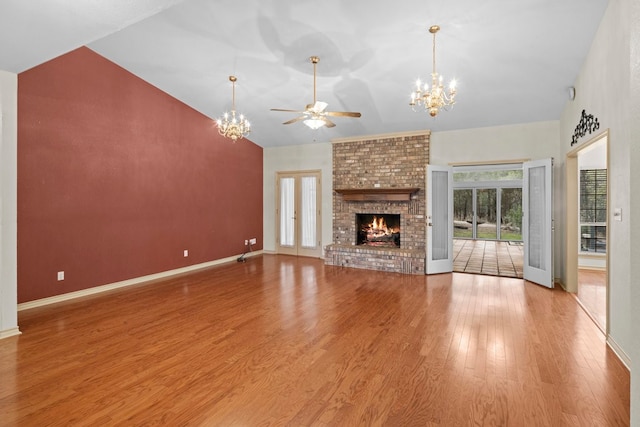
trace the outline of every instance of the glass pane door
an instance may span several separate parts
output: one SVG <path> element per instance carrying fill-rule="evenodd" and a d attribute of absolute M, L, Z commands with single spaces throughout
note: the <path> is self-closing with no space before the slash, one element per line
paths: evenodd
<path fill-rule="evenodd" d="M 529 184 L 528 189 L 529 197 L 528 199 L 530 212 L 528 223 L 528 241 L 527 246 L 528 250 L 528 261 L 530 266 L 540 269 L 546 269 L 544 253 L 545 247 L 545 232 L 546 226 L 545 221 L 546 201 L 545 194 L 546 190 L 545 185 L 545 171 L 543 166 L 538 167 L 531 167 L 529 170 Z"/>
<path fill-rule="evenodd" d="M 316 207 L 317 195 L 316 176 L 301 176 L 301 183 L 301 245 L 305 248 L 315 248 L 318 242 L 317 235 Z"/>
<path fill-rule="evenodd" d="M 449 241 L 450 237 L 448 232 L 449 226 L 448 196 L 449 188 L 448 184 L 449 180 L 449 171 L 433 171 L 431 176 L 432 180 L 433 201 L 432 214 L 432 248 L 431 260 L 445 260 L 450 258 L 449 249 L 450 246 Z"/>
<path fill-rule="evenodd" d="M 501 188 L 500 231 L 500 239 L 510 241 L 522 241 L 522 188 Z"/>
<path fill-rule="evenodd" d="M 453 271 L 453 175 L 451 167 L 427 165 L 427 180 L 426 184 L 427 194 L 427 244 L 426 271 L 428 275 Z"/>
<path fill-rule="evenodd" d="M 524 178 L 523 187 L 523 210 L 524 214 L 523 225 L 524 255 L 523 271 L 524 279 L 552 288 L 554 284 L 553 279 L 553 266 L 552 261 L 553 257 L 552 196 L 552 159 L 526 162 L 523 165 Z"/>
<path fill-rule="evenodd" d="M 320 208 L 321 204 L 320 199 L 321 195 L 320 186 L 321 178 L 320 171 L 309 171 L 305 172 L 278 172 L 277 177 L 277 189 L 278 200 L 276 204 L 278 208 L 277 215 L 277 252 L 282 254 L 317 257 L 322 257 L 322 248 L 320 240 L 321 233 Z"/>
<path fill-rule="evenodd" d="M 473 189 L 454 189 L 454 238 L 473 238 L 473 219 L 474 215 L 473 202 Z"/>
<path fill-rule="evenodd" d="M 496 188 L 491 188 L 487 189 L 476 189 L 476 239 L 497 239 L 497 227 L 496 196 L 497 192 Z"/>
<path fill-rule="evenodd" d="M 280 245 L 285 246 L 293 246 L 295 241 L 295 179 L 291 177 L 284 177 L 280 179 Z"/>

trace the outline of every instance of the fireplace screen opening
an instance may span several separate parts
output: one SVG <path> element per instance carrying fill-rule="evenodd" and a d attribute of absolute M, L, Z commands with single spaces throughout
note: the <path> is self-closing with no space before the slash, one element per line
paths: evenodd
<path fill-rule="evenodd" d="M 400 214 L 356 214 L 356 239 L 357 245 L 362 245 L 382 247 L 391 247 L 400 248 Z"/>

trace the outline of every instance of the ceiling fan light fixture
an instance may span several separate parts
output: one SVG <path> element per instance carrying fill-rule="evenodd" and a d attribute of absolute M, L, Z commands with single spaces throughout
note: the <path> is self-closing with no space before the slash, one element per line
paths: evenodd
<path fill-rule="evenodd" d="M 337 126 L 328 117 L 332 116 L 337 117 L 352 117 L 356 118 L 361 117 L 361 113 L 357 112 L 339 111 L 324 111 L 329 104 L 317 100 L 316 91 L 317 65 L 319 61 L 319 57 L 312 55 L 309 59 L 313 65 L 313 102 L 306 105 L 305 110 L 296 110 L 272 108 L 271 111 L 291 112 L 301 114 L 297 117 L 282 123 L 286 125 L 302 121 L 305 125 L 314 130 L 324 127 L 331 128 Z"/>
<path fill-rule="evenodd" d="M 311 117 L 303 121 L 304 124 L 310 128 L 314 130 L 316 130 L 325 125 L 325 121 L 323 119 Z"/>
<path fill-rule="evenodd" d="M 232 108 L 230 113 L 225 112 L 222 117 L 217 119 L 216 122 L 219 134 L 224 137 L 232 139 L 235 142 L 249 134 L 251 130 L 251 124 L 243 114 L 241 114 L 236 118 L 235 101 L 235 83 L 238 79 L 234 76 L 229 76 L 229 79 L 232 83 Z"/>
<path fill-rule="evenodd" d="M 436 41 L 435 43 L 436 34 L 440 29 L 439 25 L 434 25 L 429 28 L 429 32 L 433 35 L 433 70 L 431 74 L 431 90 L 428 84 L 424 84 L 419 80 L 416 81 L 416 88 L 411 94 L 411 100 L 409 104 L 413 109 L 416 105 L 423 106 L 425 110 L 429 112 L 430 116 L 435 117 L 441 109 L 448 110 L 455 104 L 455 97 L 457 92 L 456 88 L 457 84 L 455 79 L 451 81 L 447 92 L 444 88 L 443 83 L 443 77 L 437 73 L 436 68 Z"/>

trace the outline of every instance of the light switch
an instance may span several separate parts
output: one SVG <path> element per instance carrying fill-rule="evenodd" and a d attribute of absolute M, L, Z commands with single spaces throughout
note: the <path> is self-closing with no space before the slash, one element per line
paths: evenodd
<path fill-rule="evenodd" d="M 615 208 L 614 210 L 613 217 L 614 215 L 614 220 L 618 221 L 622 221 L 622 209 L 620 208 Z"/>

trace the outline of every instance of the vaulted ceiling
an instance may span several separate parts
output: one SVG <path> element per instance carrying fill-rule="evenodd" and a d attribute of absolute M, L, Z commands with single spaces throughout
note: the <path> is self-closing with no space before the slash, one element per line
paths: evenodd
<path fill-rule="evenodd" d="M 213 119 L 231 107 L 231 86 L 228 75 L 237 75 L 236 108 L 250 118 L 253 130 L 248 139 L 264 147 L 298 144 L 352 136 L 427 129 L 442 131 L 560 119 L 561 113 L 606 9 L 607 0 L 430 0 L 370 1 L 198 0 L 3 0 L 0 4 L 0 69 L 18 73 L 84 45 Z M 427 79 L 431 73 L 432 39 L 427 29 L 434 24 L 440 25 L 436 54 L 438 70 L 447 80 L 454 77 L 458 80 L 457 105 L 433 119 L 424 111 L 414 112 L 407 103 L 416 78 Z M 360 111 L 362 118 L 335 118 L 336 127 L 313 131 L 300 122 L 286 126 L 280 124 L 296 115 L 269 110 L 273 108 L 302 109 L 313 100 L 313 68 L 309 56 L 319 56 L 317 88 L 318 99 L 329 104 L 328 110 Z"/>

